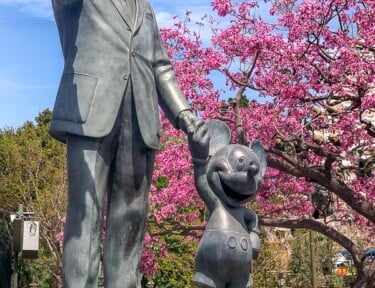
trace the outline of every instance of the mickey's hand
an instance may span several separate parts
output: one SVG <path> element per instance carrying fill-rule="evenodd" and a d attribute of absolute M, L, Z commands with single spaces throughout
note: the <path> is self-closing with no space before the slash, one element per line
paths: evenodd
<path fill-rule="evenodd" d="M 193 133 L 188 133 L 188 138 L 189 148 L 194 164 L 206 164 L 209 153 L 209 146 L 210 138 L 208 132 L 207 126 L 203 120 L 198 119 L 194 124 L 194 129 Z"/>
<path fill-rule="evenodd" d="M 254 230 L 250 232 L 250 241 L 252 245 L 253 255 L 253 259 L 257 259 L 259 254 L 260 248 L 260 240 L 259 233 L 258 231 L 254 229 Z"/>

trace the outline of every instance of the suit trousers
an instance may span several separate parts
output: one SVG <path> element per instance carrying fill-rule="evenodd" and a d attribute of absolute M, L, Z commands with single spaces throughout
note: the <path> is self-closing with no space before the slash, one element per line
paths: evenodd
<path fill-rule="evenodd" d="M 80 288 L 97 287 L 98 274 L 100 259 L 100 247 L 102 232 L 103 215 L 106 215 L 104 250 L 104 279 L 106 288 L 123 287 L 140 287 L 140 280 L 139 266 L 146 224 L 148 205 L 148 193 L 151 182 L 154 162 L 154 150 L 148 149 L 143 142 L 139 129 L 133 98 L 131 79 L 129 79 L 117 120 L 110 134 L 102 138 L 92 138 L 70 134 L 67 139 L 68 189 L 68 202 L 67 215 L 64 233 L 63 268 L 63 282 L 65 288 Z"/>

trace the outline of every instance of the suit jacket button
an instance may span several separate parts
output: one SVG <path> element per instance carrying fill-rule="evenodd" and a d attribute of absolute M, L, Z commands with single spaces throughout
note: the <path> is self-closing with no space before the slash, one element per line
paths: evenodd
<path fill-rule="evenodd" d="M 128 80 L 128 75 L 127 74 L 123 74 L 123 78 L 122 76 L 123 80 L 127 81 L 125 80 Z"/>

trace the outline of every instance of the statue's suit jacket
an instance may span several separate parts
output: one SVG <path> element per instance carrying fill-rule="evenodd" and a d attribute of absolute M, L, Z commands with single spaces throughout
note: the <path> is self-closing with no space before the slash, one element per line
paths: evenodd
<path fill-rule="evenodd" d="M 161 41 L 153 10 L 147 0 L 136 0 L 135 20 L 131 23 L 127 18 L 120 0 L 52 0 L 57 25 L 65 63 L 63 73 L 57 95 L 50 128 L 50 134 L 63 141 L 66 133 L 95 137 L 101 137 L 110 133 L 116 119 L 128 81 L 131 79 L 133 86 L 133 95 L 137 117 L 143 140 L 149 148 L 158 148 L 160 127 L 158 103 L 173 125 L 177 126 L 177 116 L 182 111 L 190 108 L 178 86 L 170 61 Z"/>

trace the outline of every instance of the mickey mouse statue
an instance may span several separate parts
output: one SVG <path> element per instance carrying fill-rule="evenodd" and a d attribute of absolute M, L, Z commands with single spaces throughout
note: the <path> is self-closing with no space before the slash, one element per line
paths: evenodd
<path fill-rule="evenodd" d="M 188 137 L 190 150 L 194 167 L 195 185 L 200 196 L 208 208 L 209 214 L 207 226 L 199 244 L 195 259 L 195 271 L 194 282 L 198 287 L 211 288 L 249 288 L 252 284 L 250 273 L 252 260 L 257 258 L 260 247 L 258 224 L 258 218 L 255 212 L 240 205 L 254 199 L 259 190 L 266 168 L 266 156 L 262 145 L 257 141 L 253 141 L 249 147 L 236 144 L 229 144 L 231 136 L 229 128 L 225 123 L 218 120 L 210 120 L 206 122 L 199 120 L 195 125 L 195 133 Z"/>

